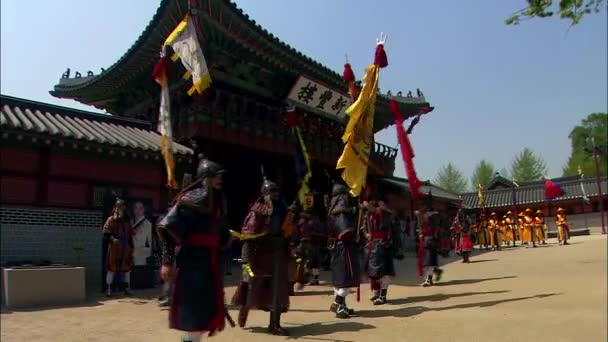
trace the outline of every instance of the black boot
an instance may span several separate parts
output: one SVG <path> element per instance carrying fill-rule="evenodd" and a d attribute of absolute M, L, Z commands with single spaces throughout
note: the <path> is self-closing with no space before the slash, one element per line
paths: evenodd
<path fill-rule="evenodd" d="M 374 300 L 373 304 L 376 305 L 383 305 L 387 303 L 387 289 L 381 289 L 380 292 L 380 294 L 378 298 Z"/>
<path fill-rule="evenodd" d="M 424 283 L 421 285 L 424 287 L 432 286 L 433 284 L 433 280 L 432 275 L 429 274 L 426 279 Z"/>
<path fill-rule="evenodd" d="M 439 282 L 441 279 L 443 272 L 443 270 L 438 267 L 435 267 L 433 271 L 433 272 L 435 275 L 435 282 Z"/>
<path fill-rule="evenodd" d="M 350 317 L 351 314 L 354 314 L 354 310 L 350 309 L 346 306 L 345 298 L 341 296 L 337 295 L 336 294 L 335 301 L 331 306 L 329 310 L 335 313 L 337 318 L 345 319 Z"/>
<path fill-rule="evenodd" d="M 272 335 L 283 336 L 289 336 L 289 333 L 285 329 L 281 327 L 280 322 L 280 317 L 281 313 L 271 311 L 270 314 L 270 321 L 269 325 L 268 330 Z"/>

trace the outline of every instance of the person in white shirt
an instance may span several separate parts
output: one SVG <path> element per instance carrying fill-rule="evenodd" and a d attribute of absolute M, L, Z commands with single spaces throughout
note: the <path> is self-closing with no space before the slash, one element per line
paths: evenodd
<path fill-rule="evenodd" d="M 132 224 L 134 233 L 133 238 L 134 253 L 133 254 L 134 259 L 133 261 L 136 269 L 148 268 L 148 261 L 152 254 L 152 225 L 145 215 L 145 209 L 144 204 L 140 201 L 136 201 L 133 205 L 133 220 Z"/>

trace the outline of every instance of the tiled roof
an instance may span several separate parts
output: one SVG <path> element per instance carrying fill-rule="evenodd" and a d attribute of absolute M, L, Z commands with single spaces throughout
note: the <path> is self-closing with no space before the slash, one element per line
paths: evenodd
<path fill-rule="evenodd" d="M 10 132 L 25 133 L 69 140 L 73 140 L 144 152 L 160 152 L 160 134 L 150 129 L 150 124 L 142 121 L 114 117 L 110 115 L 93 113 L 22 99 L 4 95 L 0 95 L 0 127 L 5 137 Z M 174 143 L 174 150 L 177 154 L 186 155 L 192 154 L 192 150 L 182 145 Z"/>
<path fill-rule="evenodd" d="M 427 195 L 431 193 L 434 198 L 440 198 L 449 200 L 458 201 L 460 196 L 435 185 L 429 183 L 421 187 L 420 192 Z M 390 178 L 382 178 L 382 182 L 383 181 L 387 183 L 404 189 L 409 192 L 409 187 L 407 179 L 396 177 L 392 177 Z"/>
<path fill-rule="evenodd" d="M 582 198 L 583 194 L 580 184 L 582 182 L 586 195 L 591 198 L 598 195 L 596 179 L 595 177 L 580 179 L 576 177 L 564 177 L 551 180 L 561 186 L 565 193 L 565 195 L 555 199 L 554 201 L 561 201 Z M 535 204 L 542 203 L 545 201 L 545 194 L 544 181 L 521 183 L 526 185 L 516 188 L 517 205 Z M 510 188 L 506 189 L 501 189 L 489 190 L 485 192 L 486 207 L 490 208 L 495 207 L 503 207 L 513 205 L 513 189 Z M 479 208 L 480 204 L 477 192 L 471 192 L 462 194 L 463 200 L 463 204 L 468 207 Z M 608 176 L 601 179 L 602 194 L 608 195 Z"/>

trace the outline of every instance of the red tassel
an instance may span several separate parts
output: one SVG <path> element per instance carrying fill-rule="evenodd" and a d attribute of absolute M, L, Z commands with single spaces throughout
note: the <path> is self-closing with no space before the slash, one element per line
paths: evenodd
<path fill-rule="evenodd" d="M 346 63 L 344 66 L 343 78 L 346 83 L 350 83 L 355 81 L 355 77 L 352 69 L 350 64 Z"/>
<path fill-rule="evenodd" d="M 161 57 L 158 61 L 153 68 L 152 76 L 157 80 L 159 80 L 162 78 L 167 76 L 168 72 L 168 62 L 166 58 L 165 57 Z"/>
<path fill-rule="evenodd" d="M 402 156 L 406 168 L 406 172 L 411 193 L 413 199 L 425 197 L 420 192 L 420 188 L 423 184 L 418 180 L 413 161 L 415 155 L 413 149 L 406 132 L 403 127 L 403 122 L 404 120 L 397 102 L 391 99 L 389 107 L 395 118 L 395 125 L 396 123 L 398 141 L 401 147 Z"/>
<path fill-rule="evenodd" d="M 378 44 L 376 48 L 375 53 L 374 64 L 380 67 L 381 68 L 388 66 L 388 62 L 386 53 L 382 44 Z"/>

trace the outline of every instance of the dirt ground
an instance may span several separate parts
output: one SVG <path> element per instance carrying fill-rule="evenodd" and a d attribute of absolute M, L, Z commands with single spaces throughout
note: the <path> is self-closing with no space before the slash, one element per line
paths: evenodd
<path fill-rule="evenodd" d="M 283 323 L 291 332 L 291 337 L 273 337 L 262 332 L 267 323 L 268 314 L 263 312 L 251 312 L 248 329 L 228 328 L 212 341 L 245 341 L 249 342 L 290 340 L 343 342 L 350 341 L 549 341 L 607 341 L 607 243 L 606 236 L 575 237 L 570 246 L 558 246 L 555 240 L 537 249 L 517 248 L 494 252 L 475 253 L 470 264 L 463 264 L 453 257 L 445 267 L 444 278 L 438 286 L 423 288 L 417 285 L 422 281 L 416 274 L 415 259 L 409 258 L 397 265 L 400 274 L 389 291 L 390 305 L 375 307 L 368 301 L 369 291 L 367 286 L 362 287 L 361 303 L 357 303 L 353 294 L 347 300 L 360 316 L 347 320 L 338 320 L 327 310 L 334 294 L 328 286 L 307 287 L 305 292 L 292 298 L 292 310 L 284 316 Z M 67 342 L 72 341 L 179 341 L 179 333 L 167 329 L 167 312 L 157 306 L 154 292 L 138 293 L 137 298 L 96 298 L 85 305 L 78 307 L 15 311 L 3 310 L 1 316 L 1 338 L 2 342 L 29 341 Z M 234 286 L 227 288 L 227 299 L 234 291 Z M 228 282 L 234 284 L 237 279 L 234 275 Z M 235 319 L 237 314 L 234 310 L 230 312 Z"/>

